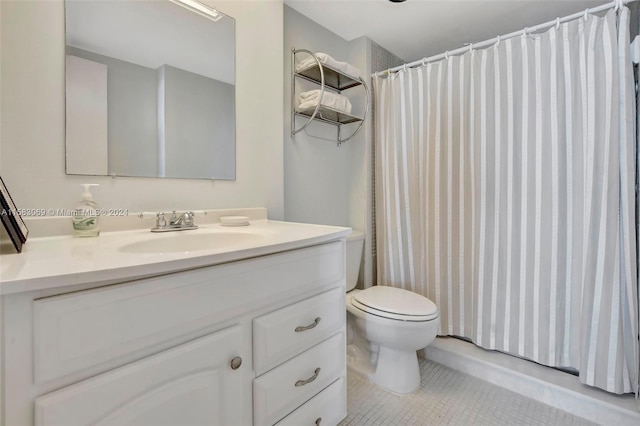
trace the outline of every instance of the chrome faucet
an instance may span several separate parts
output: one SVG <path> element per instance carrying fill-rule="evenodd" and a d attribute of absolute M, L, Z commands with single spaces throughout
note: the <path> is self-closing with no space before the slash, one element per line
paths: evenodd
<path fill-rule="evenodd" d="M 151 232 L 166 232 L 198 229 L 198 226 L 194 222 L 195 212 L 191 211 L 187 211 L 179 215 L 174 210 L 168 222 L 164 212 L 155 213 L 156 222 L 155 227 L 151 228 Z M 150 213 L 140 213 L 139 216 L 142 219 L 149 217 Z M 206 212 L 202 213 L 206 215 Z"/>
<path fill-rule="evenodd" d="M 170 227 L 190 228 L 197 229 L 197 226 L 195 226 L 193 221 L 194 213 L 190 211 L 185 212 L 179 216 L 176 215 L 176 211 L 173 211 L 169 223 Z"/>

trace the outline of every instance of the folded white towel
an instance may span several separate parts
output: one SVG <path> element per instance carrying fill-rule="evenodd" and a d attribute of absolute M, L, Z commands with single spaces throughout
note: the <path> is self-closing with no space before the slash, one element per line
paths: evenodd
<path fill-rule="evenodd" d="M 321 53 L 319 52 L 314 54 L 317 56 L 321 63 L 325 64 L 357 79 L 360 75 L 360 70 L 354 66 L 346 62 L 338 61 L 326 53 Z M 311 56 L 301 62 L 296 66 L 296 70 L 299 72 L 310 68 L 317 64 L 314 58 Z"/>
<path fill-rule="evenodd" d="M 350 113 L 352 109 L 352 104 L 346 96 L 331 92 L 325 90 L 322 97 L 321 105 L 340 111 L 347 113 Z M 297 111 L 306 110 L 310 108 L 315 107 L 320 99 L 321 90 L 316 89 L 306 92 L 300 93 L 297 100 Z"/>

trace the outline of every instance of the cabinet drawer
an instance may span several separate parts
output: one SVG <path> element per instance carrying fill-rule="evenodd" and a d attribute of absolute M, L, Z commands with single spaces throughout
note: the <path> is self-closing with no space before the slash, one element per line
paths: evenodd
<path fill-rule="evenodd" d="M 346 379 L 340 378 L 311 399 L 279 422 L 276 424 L 279 426 L 295 426 L 304 425 L 335 426 L 347 416 L 347 408 Z"/>
<path fill-rule="evenodd" d="M 342 286 L 273 312 L 253 320 L 254 354 L 254 366 L 258 375 L 296 354 L 308 348 L 341 329 L 345 322 L 346 311 L 345 304 L 345 290 Z"/>
<path fill-rule="evenodd" d="M 254 421 L 256 425 L 271 425 L 301 405 L 337 379 L 346 375 L 346 358 L 345 335 L 341 332 L 254 380 L 253 392 L 254 396 Z"/>
<path fill-rule="evenodd" d="M 216 266 L 198 269 L 91 290 L 40 299 L 33 301 L 34 353 L 34 380 L 39 384 L 121 358 L 148 354 L 160 345 L 174 345 L 191 333 L 191 337 L 221 321 L 225 321 L 287 298 L 305 293 L 314 288 L 344 282 L 344 246 L 342 241 L 319 246 Z"/>

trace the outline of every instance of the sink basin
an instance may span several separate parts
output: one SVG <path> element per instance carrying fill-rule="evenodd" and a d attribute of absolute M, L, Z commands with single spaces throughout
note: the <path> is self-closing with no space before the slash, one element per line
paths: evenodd
<path fill-rule="evenodd" d="M 160 253 L 187 252 L 203 250 L 216 250 L 259 243 L 263 238 L 260 234 L 241 232 L 223 232 L 189 233 L 193 231 L 179 231 L 171 234 L 161 234 L 145 240 L 125 245 L 119 248 L 119 252 L 130 253 Z"/>

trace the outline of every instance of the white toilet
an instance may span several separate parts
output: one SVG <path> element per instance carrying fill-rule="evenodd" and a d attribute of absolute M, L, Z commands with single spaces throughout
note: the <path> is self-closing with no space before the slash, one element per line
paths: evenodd
<path fill-rule="evenodd" d="M 420 385 L 420 374 L 416 351 L 429 345 L 436 336 L 439 324 L 439 313 L 435 303 L 416 293 L 398 288 L 385 286 L 376 286 L 363 290 L 354 290 L 357 283 L 364 240 L 363 233 L 355 231 L 347 239 L 347 295 L 346 299 L 348 328 L 347 351 L 348 366 L 350 370 L 365 377 L 374 383 L 393 392 L 400 393 L 410 393 Z"/>

